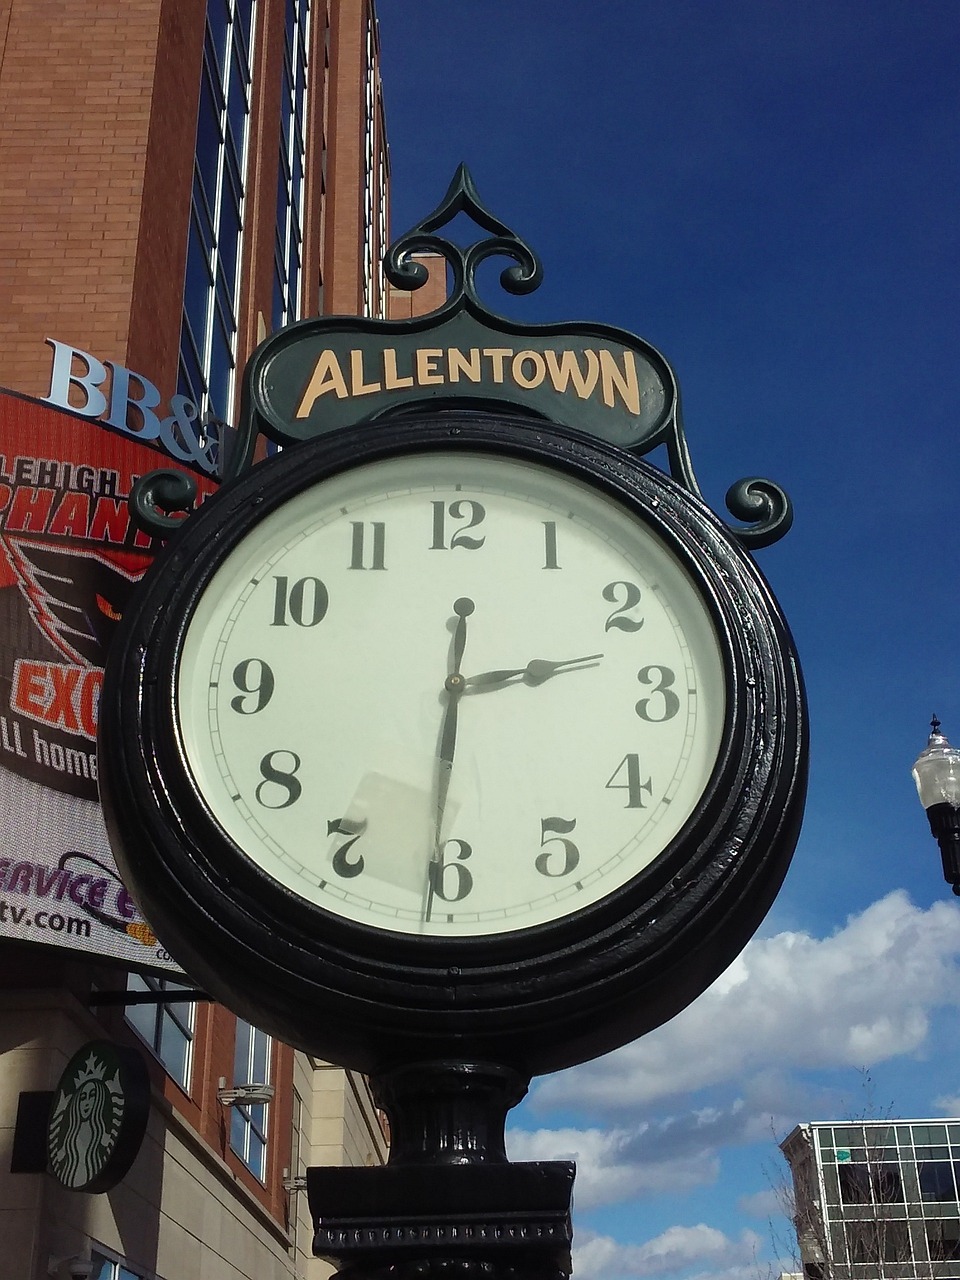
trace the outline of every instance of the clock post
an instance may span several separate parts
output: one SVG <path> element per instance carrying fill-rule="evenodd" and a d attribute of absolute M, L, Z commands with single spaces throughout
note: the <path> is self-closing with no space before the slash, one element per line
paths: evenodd
<path fill-rule="evenodd" d="M 373 1278 L 388 1273 L 395 1278 L 450 1273 L 491 1277 L 528 1277 L 532 1280 L 559 1280 L 569 1274 L 572 1233 L 570 1203 L 575 1171 L 572 1162 L 508 1163 L 504 1144 L 505 1113 L 526 1093 L 527 1082 L 514 1070 L 488 1063 L 438 1062 L 405 1066 L 373 1078 L 374 1097 L 390 1121 L 391 1151 L 385 1168 L 312 1168 L 307 1171 L 308 1199 L 315 1226 L 314 1254 L 334 1263 L 342 1273 Z"/>
<path fill-rule="evenodd" d="M 100 704 L 100 781 L 107 827 L 123 876 L 167 949 L 214 998 L 293 1047 L 367 1074 L 391 1128 L 390 1160 L 381 1168 L 312 1168 L 306 1177 L 316 1252 L 353 1280 L 459 1275 L 498 1280 L 562 1280 L 570 1271 L 572 1163 L 507 1161 L 504 1122 L 534 1076 L 584 1063 L 661 1025 L 697 997 L 738 955 L 773 903 L 800 834 L 809 746 L 802 678 L 789 628 L 750 552 L 782 537 L 793 519 L 787 495 L 769 480 L 744 479 L 727 492 L 730 527 L 705 505 L 693 474 L 672 367 L 648 342 L 609 325 L 523 325 L 490 312 L 476 293 L 477 267 L 493 254 L 509 258 L 500 283 L 515 295 L 536 289 L 542 273 L 535 253 L 482 204 L 463 167 L 438 208 L 387 251 L 383 269 L 396 288 L 417 289 L 427 278 L 418 254 L 440 255 L 453 285 L 439 310 L 407 322 L 337 317 L 306 319 L 265 339 L 244 371 L 242 422 L 218 492 L 185 520 L 197 496 L 183 472 L 144 475 L 130 499 L 135 521 L 169 543 L 133 594 L 110 652 Z M 462 213 L 488 236 L 463 249 L 440 232 Z M 284 448 L 256 464 L 261 436 Z M 670 474 L 645 459 L 664 445 Z"/>

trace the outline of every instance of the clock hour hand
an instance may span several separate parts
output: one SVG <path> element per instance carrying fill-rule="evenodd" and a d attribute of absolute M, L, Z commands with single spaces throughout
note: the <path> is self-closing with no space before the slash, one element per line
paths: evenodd
<path fill-rule="evenodd" d="M 533 659 L 523 668 L 495 670 L 488 671 L 465 679 L 464 684 L 470 690 L 476 692 L 488 691 L 502 687 L 520 677 L 527 685 L 538 686 L 562 670 L 581 669 L 586 664 L 594 664 L 603 658 L 604 654 L 595 654 L 557 662 L 541 659 Z"/>
<path fill-rule="evenodd" d="M 456 747 L 459 702 L 466 686 L 460 671 L 466 642 L 467 619 L 475 609 L 474 601 L 462 596 L 453 603 L 453 610 L 458 619 L 454 634 L 450 670 L 444 682 L 446 705 L 439 739 L 434 847 L 428 874 L 428 884 L 424 919 L 429 920 L 432 907 L 436 869 L 442 862 L 442 827 Z"/>

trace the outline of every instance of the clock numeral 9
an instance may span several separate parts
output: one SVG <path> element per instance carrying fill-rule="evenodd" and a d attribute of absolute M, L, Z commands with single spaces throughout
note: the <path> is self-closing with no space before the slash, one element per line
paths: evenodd
<path fill-rule="evenodd" d="M 579 848 L 565 836 L 576 828 L 576 820 L 565 820 L 558 817 L 541 819 L 541 847 L 544 851 L 537 856 L 535 864 L 537 871 L 546 876 L 553 877 L 561 877 L 570 873 L 577 867 L 580 859 Z M 551 863 L 551 859 L 559 850 L 546 848 L 549 845 L 559 845 L 563 852 L 562 861 Z"/>
<path fill-rule="evenodd" d="M 274 612 L 271 626 L 286 626 L 289 618 L 299 627 L 314 627 L 325 617 L 329 602 L 328 592 L 322 581 L 314 577 L 306 577 L 298 580 L 288 589 L 288 578 L 284 576 L 275 576 Z"/>
<path fill-rule="evenodd" d="M 300 757 L 293 751 L 278 749 L 265 754 L 260 763 L 260 769 L 262 780 L 258 785 L 255 793 L 258 803 L 265 808 L 277 810 L 288 807 L 295 803 L 302 793 L 302 785 L 295 776 L 301 765 Z M 291 768 L 279 767 L 285 763 L 284 757 L 293 761 Z M 278 803 L 278 790 L 283 793 Z"/>
<path fill-rule="evenodd" d="M 605 785 L 606 789 L 623 790 L 628 792 L 627 808 L 645 808 L 643 792 L 652 797 L 652 782 L 650 778 L 644 781 L 641 772 L 638 753 L 627 753 Z"/>
<path fill-rule="evenodd" d="M 485 518 L 485 509 L 479 502 L 464 499 L 451 502 L 448 507 L 443 501 L 433 501 L 433 541 L 429 549 L 447 549 L 445 522 L 447 514 L 454 521 L 467 521 L 463 528 L 453 533 L 449 543 L 449 549 L 460 548 L 472 550 L 479 549 L 485 541 L 485 535 L 477 538 L 467 536 L 467 531 L 476 528 Z"/>
<path fill-rule="evenodd" d="M 349 851 L 367 828 L 367 820 L 353 821 L 342 817 L 327 822 L 327 836 L 338 834 L 352 837 L 336 849 L 332 860 L 333 872 L 345 878 L 352 878 L 360 874 L 364 868 L 364 859 L 362 854 L 357 853 L 355 861 L 350 861 L 348 857 Z"/>
<path fill-rule="evenodd" d="M 463 900 L 470 892 L 473 886 L 473 878 L 469 870 L 461 863 L 472 855 L 472 847 L 466 841 L 455 839 L 444 841 L 441 858 L 430 863 L 428 873 L 430 886 L 434 895 L 446 902 L 457 902 Z M 456 860 L 448 863 L 443 860 L 448 845 L 458 846 L 455 856 Z M 448 894 L 447 889 L 453 889 Z"/>
<path fill-rule="evenodd" d="M 262 710 L 269 702 L 274 692 L 275 684 L 273 673 L 269 665 L 261 659 L 251 658 L 238 663 L 233 672 L 233 680 L 236 687 L 243 692 L 230 700 L 232 709 L 242 715 L 252 715 Z M 250 705 L 242 694 L 256 695 L 255 705 Z M 256 682 L 251 685 L 249 681 L 252 668 Z M 259 676 L 257 679 L 257 669 L 259 667 Z"/>
<path fill-rule="evenodd" d="M 637 679 L 643 684 L 654 685 L 651 697 L 639 700 L 636 704 L 636 712 L 639 717 L 651 723 L 661 723 L 673 718 L 680 709 L 680 700 L 672 688 L 676 677 L 674 672 L 665 666 L 651 665 L 643 668 L 638 672 Z M 661 701 L 653 700 L 658 694 Z"/>
<path fill-rule="evenodd" d="M 626 616 L 639 605 L 641 598 L 641 590 L 636 584 L 626 581 L 616 581 L 608 584 L 602 590 L 602 597 L 608 602 L 620 605 L 607 616 L 604 628 L 605 632 L 615 629 L 634 633 L 643 627 L 644 619 Z M 622 596 L 623 603 L 619 603 Z"/>

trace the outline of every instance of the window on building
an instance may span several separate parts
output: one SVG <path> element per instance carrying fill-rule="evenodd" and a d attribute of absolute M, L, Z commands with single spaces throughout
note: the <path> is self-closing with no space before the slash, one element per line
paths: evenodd
<path fill-rule="evenodd" d="M 93 1267 L 90 1280 L 144 1280 L 143 1273 L 132 1270 L 117 1259 L 108 1257 L 95 1248 L 91 1252 L 91 1260 Z"/>
<path fill-rule="evenodd" d="M 849 1261 L 854 1264 L 867 1264 L 875 1267 L 880 1262 L 909 1262 L 912 1257 L 909 1230 L 905 1220 L 884 1220 L 849 1221 L 845 1224 Z"/>
<path fill-rule="evenodd" d="M 231 1107 L 231 1127 L 230 1144 L 232 1149 L 261 1182 L 265 1182 L 266 1164 L 268 1103 L 245 1104 Z M 233 1083 L 237 1085 L 249 1083 L 268 1084 L 270 1080 L 271 1037 L 239 1018 L 236 1025 L 236 1039 Z"/>
<path fill-rule="evenodd" d="M 379 244 L 383 224 L 378 225 L 378 216 L 382 217 L 384 205 L 383 178 L 380 165 L 377 78 L 377 57 L 375 20 L 371 12 L 368 20 L 366 34 L 364 81 L 364 176 L 363 203 L 363 300 L 364 314 L 371 316 L 378 315 L 378 305 L 383 293 L 381 286 Z"/>
<path fill-rule="evenodd" d="M 953 1166 L 950 1161 L 926 1161 L 919 1164 L 918 1168 L 921 1199 L 926 1202 L 957 1201 L 957 1192 L 955 1187 Z"/>
<path fill-rule="evenodd" d="M 307 118 L 308 87 L 307 78 L 310 17 L 310 0 L 286 0 L 284 49 L 281 100 L 280 144 L 272 317 L 274 331 L 300 318 L 303 262 L 305 143 Z"/>
<path fill-rule="evenodd" d="M 156 1003 L 136 1004 L 126 1006 L 126 1020 L 131 1024 L 159 1058 L 170 1076 L 186 1091 L 189 1086 L 196 1012 L 196 1003 L 192 1001 L 176 1001 L 176 993 L 185 989 L 184 985 L 162 977 L 131 972 L 128 976 L 128 991 L 139 993 L 148 993 L 160 996 L 170 995 L 170 1001 L 161 1000 Z"/>
<path fill-rule="evenodd" d="M 241 246 L 244 212 L 245 178 L 252 78 L 251 47 L 255 0 L 208 0 L 206 22 L 181 335 L 179 390 L 196 404 L 202 416 L 229 421 L 236 363 Z"/>
<path fill-rule="evenodd" d="M 846 1204 L 877 1204 L 900 1203 L 904 1200 L 903 1183 L 898 1165 L 862 1161 L 841 1163 L 837 1166 L 841 1201 Z"/>
<path fill-rule="evenodd" d="M 960 1219 L 940 1219 L 926 1222 L 926 1229 L 929 1255 L 930 1261 L 951 1261 L 960 1260 Z"/>
<path fill-rule="evenodd" d="M 866 1204 L 871 1202 L 871 1184 L 868 1166 L 864 1163 L 845 1163 L 838 1166 L 841 1200 L 845 1204 Z"/>
<path fill-rule="evenodd" d="M 871 1180 L 875 1202 L 881 1204 L 902 1203 L 904 1199 L 903 1183 L 899 1167 L 894 1164 L 872 1164 L 870 1168 Z"/>

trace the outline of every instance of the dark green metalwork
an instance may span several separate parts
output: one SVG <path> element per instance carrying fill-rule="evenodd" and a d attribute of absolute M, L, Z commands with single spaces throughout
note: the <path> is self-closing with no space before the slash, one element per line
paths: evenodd
<path fill-rule="evenodd" d="M 406 291 L 416 290 L 426 283 L 428 276 L 426 268 L 412 257 L 418 253 L 437 253 L 445 259 L 454 279 L 447 303 L 433 315 L 437 318 L 444 313 L 456 310 L 465 301 L 482 311 L 487 311 L 476 292 L 476 272 L 482 262 L 491 257 L 500 255 L 512 258 L 515 264 L 501 272 L 500 282 L 505 291 L 515 295 L 524 295 L 535 291 L 542 282 L 543 272 L 539 257 L 527 244 L 483 205 L 471 175 L 461 162 L 440 205 L 430 214 L 391 245 L 383 259 L 384 273 L 392 285 Z M 435 233 L 461 213 L 465 213 L 490 236 L 463 249 L 452 241 Z"/>
<path fill-rule="evenodd" d="M 226 483 L 251 468 L 262 436 L 287 449 L 326 433 L 404 413 L 451 408 L 516 412 L 517 431 L 536 429 L 538 421 L 574 428 L 642 457 L 663 445 L 670 474 L 691 493 L 703 497 L 693 469 L 682 421 L 679 386 L 671 366 L 652 345 L 625 330 L 602 324 L 525 324 L 495 314 L 479 298 L 476 273 L 483 262 L 500 255 L 512 261 L 498 277 L 505 292 L 524 296 L 539 287 L 544 273 L 537 253 L 483 205 L 469 171 L 461 163 L 439 207 L 393 243 L 382 259 L 386 278 L 397 290 L 414 291 L 426 284 L 430 273 L 416 255 L 438 255 L 448 276 L 448 293 L 442 305 L 427 315 L 403 321 L 340 316 L 311 318 L 284 328 L 262 342 L 245 367 L 238 437 L 220 477 Z M 756 476 L 739 481 L 726 492 L 726 508 L 744 527 L 729 527 L 733 538 L 752 551 L 777 541 L 792 526 L 792 505 L 782 487 Z M 138 527 L 158 538 L 169 538 L 196 497 L 169 470 L 144 476 L 131 495 L 131 514 Z M 488 234 L 463 248 L 439 232 L 461 214 Z"/>

